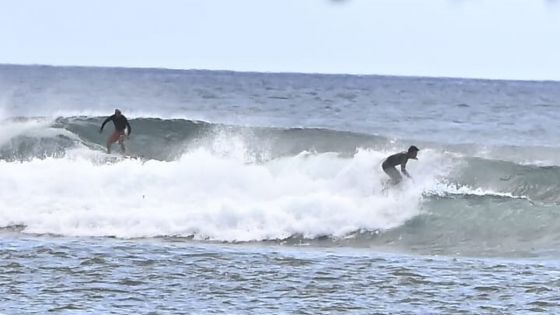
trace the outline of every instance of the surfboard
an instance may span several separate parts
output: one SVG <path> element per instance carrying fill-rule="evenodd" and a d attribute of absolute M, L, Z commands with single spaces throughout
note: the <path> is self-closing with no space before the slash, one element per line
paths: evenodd
<path fill-rule="evenodd" d="M 118 160 L 118 159 L 122 160 L 123 159 L 142 160 L 142 161 L 147 160 L 149 159 L 145 157 L 144 156 L 132 153 L 113 152 L 109 154 L 106 154 L 107 156 Z"/>

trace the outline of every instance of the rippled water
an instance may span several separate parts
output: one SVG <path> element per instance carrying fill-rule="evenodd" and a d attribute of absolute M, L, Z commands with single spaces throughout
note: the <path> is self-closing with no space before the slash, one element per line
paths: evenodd
<path fill-rule="evenodd" d="M 330 313 L 389 313 L 393 314 L 458 313 L 526 314 L 531 312 L 560 313 L 560 265 L 557 261 L 505 260 L 415 256 L 374 251 L 370 249 L 272 245 L 203 243 L 184 240 L 122 240 L 107 238 L 40 238 L 4 235 L 0 242 L 0 306 L 5 314 L 36 313 L 111 313 L 115 314 L 210 313 L 294 313 L 307 314 Z"/>

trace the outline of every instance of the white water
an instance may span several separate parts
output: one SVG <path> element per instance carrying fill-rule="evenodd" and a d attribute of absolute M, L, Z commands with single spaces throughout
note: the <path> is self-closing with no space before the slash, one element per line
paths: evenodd
<path fill-rule="evenodd" d="M 421 211 L 422 191 L 437 184 L 433 171 L 435 165 L 441 165 L 441 157 L 427 150 L 419 162 L 411 161 L 407 167 L 415 177 L 414 182 L 403 183 L 399 188 L 382 192 L 385 177 L 378 165 L 389 152 L 359 151 L 351 158 L 340 158 L 335 153 L 313 154 L 304 153 L 259 164 L 250 161 L 237 144 L 232 151 L 217 152 L 200 149 L 185 153 L 179 160 L 170 162 L 123 159 L 113 163 L 103 162 L 104 154 L 85 149 L 77 149 L 62 159 L 33 160 L 28 162 L 0 162 L 0 172 L 4 178 L 0 183 L 0 226 L 25 225 L 24 232 L 82 236 L 146 237 L 167 235 L 186 236 L 193 235 L 198 239 L 229 241 L 247 241 L 285 238 L 297 233 L 310 238 L 325 235 L 339 237 L 361 229 L 371 230 L 391 228 L 400 225 Z"/>

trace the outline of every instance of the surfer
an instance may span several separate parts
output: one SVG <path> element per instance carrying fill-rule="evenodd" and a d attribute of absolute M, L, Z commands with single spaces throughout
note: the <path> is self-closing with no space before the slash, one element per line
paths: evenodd
<path fill-rule="evenodd" d="M 102 124 L 98 133 L 102 133 L 104 127 L 107 122 L 112 121 L 115 127 L 115 130 L 107 140 L 107 150 L 110 155 L 111 151 L 111 145 L 118 141 L 121 146 L 122 151 L 124 153 L 126 149 L 124 144 L 125 132 L 125 128 L 127 131 L 127 135 L 130 136 L 131 131 L 131 127 L 127 119 L 121 112 L 119 109 L 115 109 L 115 113 L 106 119 Z"/>
<path fill-rule="evenodd" d="M 396 168 L 397 165 L 401 165 L 401 172 L 409 178 L 411 178 L 410 174 L 406 170 L 406 164 L 409 159 L 413 159 L 417 160 L 417 152 L 420 150 L 415 146 L 413 145 L 409 147 L 408 152 L 402 152 L 394 154 L 386 158 L 382 164 L 382 169 L 391 179 L 392 184 L 398 184 L 402 179 L 402 177 Z"/>

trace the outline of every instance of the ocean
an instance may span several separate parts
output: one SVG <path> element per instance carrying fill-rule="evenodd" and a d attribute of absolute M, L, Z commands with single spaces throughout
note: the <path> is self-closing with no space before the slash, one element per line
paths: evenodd
<path fill-rule="evenodd" d="M 214 314 L 499 314 L 560 313 L 560 127 L 560 82 L 476 80 L 472 79 L 180 70 L 0 65 L 0 314 Z M 417 159 L 406 164 L 412 179 L 390 187 L 380 165 L 388 155 L 405 150 L 411 145 L 421 148 Z M 101 134 L 98 127 L 118 107 L 130 121 L 132 132 L 124 155 L 116 144 L 107 155 L 104 143 L 114 128 L 110 122 Z"/>

